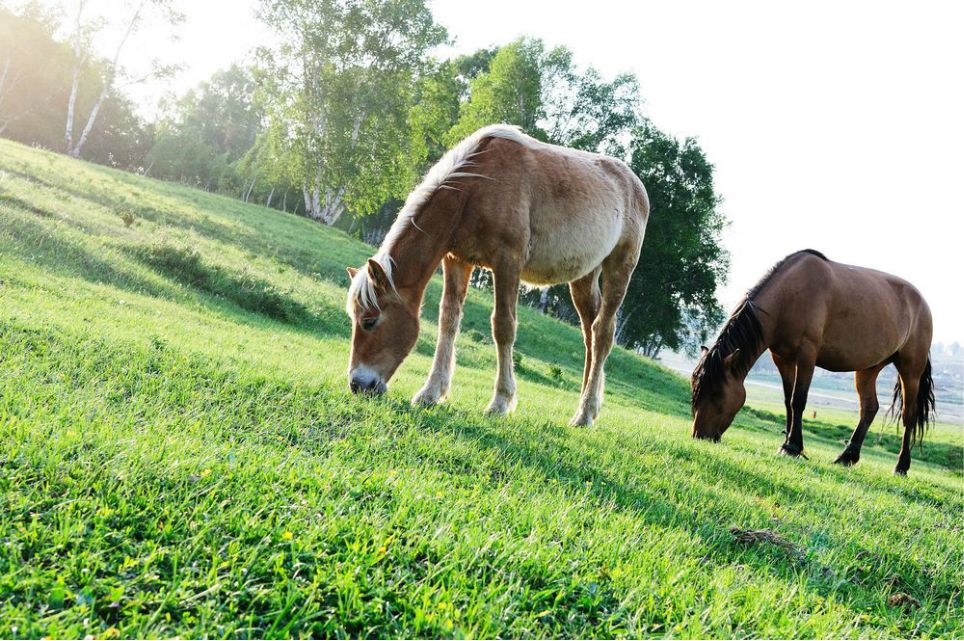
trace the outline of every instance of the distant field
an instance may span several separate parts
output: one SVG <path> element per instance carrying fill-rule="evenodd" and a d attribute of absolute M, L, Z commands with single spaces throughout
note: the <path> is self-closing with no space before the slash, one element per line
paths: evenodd
<path fill-rule="evenodd" d="M 718 445 L 691 440 L 687 381 L 659 365 L 618 349 L 609 362 L 606 403 L 599 423 L 589 431 L 565 426 L 577 402 L 582 360 L 580 331 L 523 308 L 519 316 L 519 412 L 507 419 L 484 418 L 495 362 L 488 326 L 490 297 L 470 292 L 451 403 L 428 411 L 408 405 L 430 365 L 440 284 L 431 283 L 420 341 L 384 400 L 353 399 L 345 385 L 349 329 L 344 313 L 345 265 L 360 265 L 372 248 L 304 219 L 0 141 L 0 637 L 397 637 L 964 637 L 961 430 L 939 425 L 915 454 L 909 478 L 894 477 L 896 432 L 876 429 L 855 469 L 832 466 L 853 421 L 829 409 L 805 425 L 808 461 L 780 457 L 782 403 L 756 397 Z"/>

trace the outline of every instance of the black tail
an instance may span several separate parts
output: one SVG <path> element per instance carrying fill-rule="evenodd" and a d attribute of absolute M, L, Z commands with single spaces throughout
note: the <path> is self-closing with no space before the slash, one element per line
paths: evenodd
<path fill-rule="evenodd" d="M 928 358 L 919 383 L 917 402 L 916 420 L 914 426 L 913 441 L 921 443 L 927 428 L 931 420 L 931 415 L 935 410 L 935 396 L 933 384 L 931 360 Z M 901 414 L 903 402 L 901 382 L 898 377 L 894 390 L 891 412 L 895 417 Z"/>

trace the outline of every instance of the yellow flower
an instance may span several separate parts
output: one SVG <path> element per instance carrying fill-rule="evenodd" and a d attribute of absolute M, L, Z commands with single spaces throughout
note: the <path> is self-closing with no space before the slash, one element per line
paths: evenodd
<path fill-rule="evenodd" d="M 282 539 L 286 541 L 289 541 L 293 539 L 293 533 L 290 531 L 284 531 L 282 535 Z"/>
<path fill-rule="evenodd" d="M 200 476 L 203 478 L 210 476 L 212 472 L 210 468 L 206 468 L 201 472 Z"/>

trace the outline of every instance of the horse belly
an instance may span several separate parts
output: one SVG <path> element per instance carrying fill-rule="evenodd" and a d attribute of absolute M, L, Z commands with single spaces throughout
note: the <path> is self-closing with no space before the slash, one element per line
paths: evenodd
<path fill-rule="evenodd" d="M 524 281 L 536 285 L 547 285 L 571 281 L 586 275 L 600 265 L 616 246 L 622 231 L 619 213 L 615 211 L 612 216 L 598 217 L 581 216 L 572 218 L 560 224 L 545 224 L 533 229 L 527 259 L 521 274 Z M 547 215 L 547 219 L 564 217 Z"/>
<path fill-rule="evenodd" d="M 859 309 L 860 303 L 859 295 L 855 295 L 856 305 L 847 305 L 837 312 L 838 317 L 825 327 L 817 365 L 831 371 L 858 371 L 875 366 L 891 358 L 898 350 L 903 342 L 904 336 L 899 321 L 883 311 L 868 313 L 869 304 L 863 309 Z"/>

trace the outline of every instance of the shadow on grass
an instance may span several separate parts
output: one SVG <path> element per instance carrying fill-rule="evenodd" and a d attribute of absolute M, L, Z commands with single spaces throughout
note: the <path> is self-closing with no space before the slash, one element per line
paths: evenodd
<path fill-rule="evenodd" d="M 923 443 L 914 445 L 911 453 L 912 461 L 922 461 L 943 467 L 954 474 L 961 475 L 961 471 L 964 467 L 964 448 L 957 444 L 937 441 L 926 441 L 926 435 Z M 902 426 L 897 430 L 893 421 L 879 415 L 877 420 L 871 425 L 862 449 L 863 453 L 877 452 L 893 454 L 895 464 L 901 445 Z M 808 440 L 815 440 L 832 449 L 843 451 L 855 427 L 828 423 L 807 418 L 803 422 L 804 442 L 805 447 Z M 730 429 L 745 429 L 753 431 L 777 432 L 774 448 L 780 447 L 785 426 L 785 417 L 769 411 L 746 406 L 737 417 L 739 424 Z M 748 416 L 759 420 L 747 421 Z"/>
<path fill-rule="evenodd" d="M 721 480 L 733 487 L 752 487 L 761 494 L 775 493 L 804 510 L 809 502 L 824 500 L 808 490 L 790 486 L 773 478 L 749 472 L 746 468 L 721 459 L 709 461 L 696 460 L 689 451 L 677 447 L 666 453 L 692 469 L 692 474 L 678 474 L 679 487 L 674 495 L 692 497 L 693 503 L 674 503 L 645 488 L 646 471 L 640 472 L 640 483 L 629 483 L 613 477 L 589 454 L 581 455 L 567 446 L 565 430 L 551 429 L 536 443 L 515 432 L 447 408 L 436 408 L 433 421 L 421 421 L 424 427 L 448 432 L 476 443 L 481 449 L 495 451 L 508 468 L 513 460 L 533 469 L 548 482 L 555 480 L 574 489 L 588 488 L 600 506 L 613 506 L 653 526 L 682 529 L 699 537 L 710 551 L 706 557 L 723 564 L 746 564 L 793 584 L 801 572 L 809 573 L 813 590 L 822 596 L 840 599 L 857 613 L 861 612 L 866 598 L 866 584 L 885 586 L 897 567 L 903 582 L 921 592 L 945 600 L 953 598 L 956 590 L 949 585 L 934 585 L 934 573 L 909 559 L 865 549 L 850 540 L 840 540 L 828 536 L 826 546 L 851 552 L 854 559 L 874 557 L 884 559 L 877 568 L 863 571 L 862 576 L 840 579 L 840 573 L 847 574 L 850 568 L 827 568 L 805 552 L 798 557 L 767 547 L 747 547 L 734 541 L 728 529 L 731 524 L 727 516 L 717 512 L 713 501 L 706 503 L 706 493 Z M 934 497 L 902 488 L 901 495 L 935 509 Z M 833 474 L 843 477 L 846 470 L 836 470 Z M 578 465 L 571 461 L 574 455 L 582 459 Z"/>
<path fill-rule="evenodd" d="M 29 261 L 52 273 L 80 277 L 93 283 L 106 283 L 131 291 L 156 296 L 171 295 L 172 291 L 161 288 L 155 283 L 128 272 L 119 269 L 111 262 L 90 252 L 79 243 L 73 242 L 67 238 L 55 228 L 39 223 L 35 220 L 2 216 L 0 220 L 0 233 L 9 236 L 15 243 L 22 244 L 24 248 L 29 248 Z M 15 246 L 15 251 L 21 248 Z"/>
<path fill-rule="evenodd" d="M 289 293 L 280 290 L 269 283 L 250 274 L 235 274 L 221 267 L 207 264 L 196 249 L 165 244 L 156 244 L 149 247 L 140 246 L 127 250 L 133 257 L 166 277 L 205 293 L 228 300 L 243 309 L 282 322 L 297 324 L 312 320 L 312 315 L 306 307 L 291 297 Z"/>

